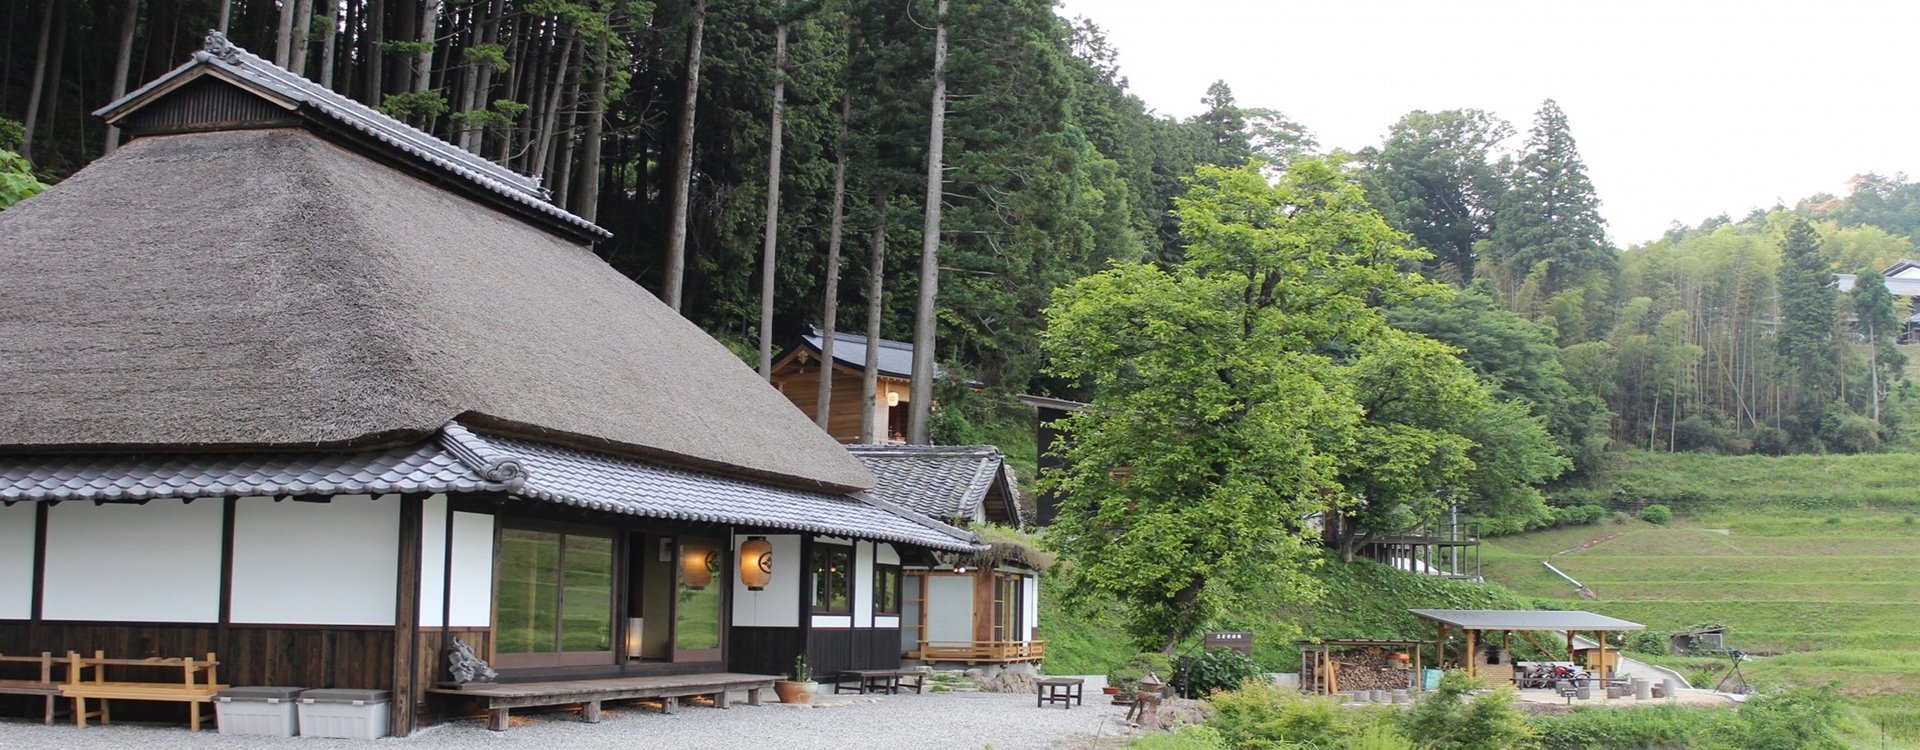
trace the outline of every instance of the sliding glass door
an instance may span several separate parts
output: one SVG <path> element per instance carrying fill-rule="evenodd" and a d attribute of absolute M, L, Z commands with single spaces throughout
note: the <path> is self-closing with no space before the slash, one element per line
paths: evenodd
<path fill-rule="evenodd" d="M 559 529 L 503 527 L 497 573 L 498 588 L 495 623 L 497 665 L 508 668 L 613 664 L 614 540 L 607 536 Z"/>

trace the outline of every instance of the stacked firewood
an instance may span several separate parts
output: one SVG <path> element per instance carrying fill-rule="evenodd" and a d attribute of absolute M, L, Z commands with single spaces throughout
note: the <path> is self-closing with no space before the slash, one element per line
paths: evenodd
<path fill-rule="evenodd" d="M 1334 655 L 1332 660 L 1336 664 L 1337 688 L 1342 691 L 1365 689 L 1402 689 L 1409 686 L 1413 673 L 1408 662 L 1395 656 L 1403 656 L 1381 649 L 1372 648 Z"/>

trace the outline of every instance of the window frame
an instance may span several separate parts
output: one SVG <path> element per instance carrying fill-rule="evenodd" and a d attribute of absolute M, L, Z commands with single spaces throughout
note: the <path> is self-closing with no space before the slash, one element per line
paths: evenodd
<path fill-rule="evenodd" d="M 853 545 L 815 540 L 809 554 L 809 568 L 812 586 L 808 602 L 810 614 L 823 615 L 850 616 L 853 612 L 855 549 Z M 844 563 L 837 575 L 830 574 L 827 581 L 822 581 L 822 573 L 831 571 L 834 557 L 843 557 Z M 836 576 L 841 584 L 840 591 L 835 592 L 829 587 Z M 825 607 L 820 600 L 820 594 L 827 593 Z"/>
<path fill-rule="evenodd" d="M 902 566 L 897 564 L 879 564 L 874 565 L 873 597 L 872 607 L 874 616 L 900 616 L 902 612 L 902 593 L 904 574 Z M 882 581 L 890 575 L 893 583 L 891 587 L 885 586 Z M 881 600 L 890 591 L 890 601 Z"/>

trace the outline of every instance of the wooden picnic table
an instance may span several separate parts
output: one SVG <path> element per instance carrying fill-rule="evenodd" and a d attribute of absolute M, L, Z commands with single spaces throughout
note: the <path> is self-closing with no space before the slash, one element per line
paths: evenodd
<path fill-rule="evenodd" d="M 904 687 L 911 687 L 916 694 L 922 693 L 924 688 L 925 673 L 916 669 L 870 669 L 868 670 L 843 670 L 837 673 L 834 680 L 834 694 L 845 692 L 868 693 L 883 692 L 892 694 L 899 693 Z M 915 678 L 911 683 L 903 682 L 905 677 Z"/>
<path fill-rule="evenodd" d="M 1049 677 L 1036 680 L 1037 707 L 1044 707 L 1049 703 L 1058 703 L 1069 710 L 1073 705 L 1083 705 L 1083 689 L 1084 679 L 1076 677 Z"/>

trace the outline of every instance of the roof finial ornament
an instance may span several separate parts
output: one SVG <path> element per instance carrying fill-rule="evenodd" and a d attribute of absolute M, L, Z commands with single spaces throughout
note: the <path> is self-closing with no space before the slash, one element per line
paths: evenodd
<path fill-rule="evenodd" d="M 203 49 L 210 54 L 232 63 L 238 55 L 238 48 L 230 42 L 224 34 L 216 30 L 209 30 L 203 44 Z"/>

